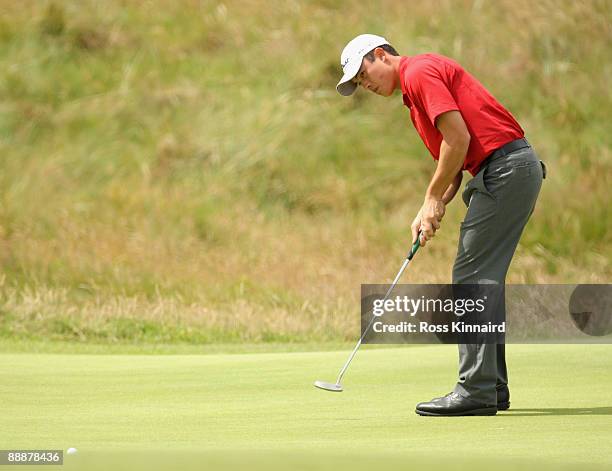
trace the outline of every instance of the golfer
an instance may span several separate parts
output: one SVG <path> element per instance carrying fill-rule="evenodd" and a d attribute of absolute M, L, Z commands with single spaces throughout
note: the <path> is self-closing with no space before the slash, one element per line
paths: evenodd
<path fill-rule="evenodd" d="M 341 53 L 342 77 L 337 86 L 337 92 L 348 97 L 360 86 L 378 95 L 389 97 L 397 90 L 401 90 L 403 103 L 408 107 L 413 126 L 438 165 L 424 194 L 423 203 L 411 226 L 414 243 L 420 234 L 420 246 L 425 246 L 440 229 L 446 206 L 454 197 L 461 185 L 463 171 L 468 171 L 473 177 L 464 187 L 462 198 L 468 209 L 460 228 L 458 249 L 452 273 L 452 284 L 504 284 L 507 271 L 524 228 L 534 208 L 546 169 L 524 136 L 524 131 L 512 115 L 487 91 L 483 85 L 456 62 L 437 53 L 402 57 L 383 37 L 364 33 L 350 41 Z M 445 396 L 417 404 L 416 413 L 427 416 L 494 415 L 500 410 L 507 410 L 510 404 L 504 344 L 459 344 L 459 378 L 452 392 Z M 505 321 L 505 306 L 502 298 L 499 317 Z"/>

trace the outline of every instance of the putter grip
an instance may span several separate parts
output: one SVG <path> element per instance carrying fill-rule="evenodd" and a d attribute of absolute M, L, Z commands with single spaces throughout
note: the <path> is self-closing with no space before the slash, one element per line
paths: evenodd
<path fill-rule="evenodd" d="M 419 232 L 419 233 L 416 240 L 407 256 L 407 260 L 411 260 L 417 251 L 420 246 L 420 238 L 421 232 Z"/>

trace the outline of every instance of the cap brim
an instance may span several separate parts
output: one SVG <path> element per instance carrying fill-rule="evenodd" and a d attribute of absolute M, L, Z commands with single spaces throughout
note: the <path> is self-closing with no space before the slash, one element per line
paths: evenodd
<path fill-rule="evenodd" d="M 357 88 L 357 84 L 352 81 L 359 71 L 361 64 L 361 60 L 353 66 L 349 66 L 341 79 L 337 84 L 336 88 L 339 93 L 344 96 L 349 96 L 353 94 Z"/>
<path fill-rule="evenodd" d="M 352 95 L 355 91 L 357 87 L 356 83 L 352 82 L 352 78 L 350 79 L 349 80 L 345 82 L 341 81 L 337 84 L 336 88 L 339 93 L 344 96 L 348 96 Z"/>

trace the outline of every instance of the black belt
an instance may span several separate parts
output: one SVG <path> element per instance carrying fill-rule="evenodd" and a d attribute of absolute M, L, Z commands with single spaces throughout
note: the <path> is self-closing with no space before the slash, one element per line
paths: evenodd
<path fill-rule="evenodd" d="M 485 160 L 492 160 L 499 157 L 504 156 L 511 153 L 523 148 L 531 147 L 529 143 L 526 138 L 521 138 L 510 142 L 499 148 L 490 154 Z"/>
<path fill-rule="evenodd" d="M 479 170 L 483 168 L 488 162 L 496 158 L 501 157 L 516 151 L 523 148 L 530 147 L 532 146 L 529 143 L 526 138 L 521 138 L 510 142 L 499 148 L 490 154 L 482 163 Z M 545 179 L 547 174 L 546 166 L 542 160 L 539 161 L 542 167 L 543 179 Z"/>

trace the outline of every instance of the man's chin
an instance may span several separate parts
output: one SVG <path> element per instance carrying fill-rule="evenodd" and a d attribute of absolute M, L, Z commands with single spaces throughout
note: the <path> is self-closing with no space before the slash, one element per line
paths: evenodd
<path fill-rule="evenodd" d="M 380 88 L 378 88 L 374 90 L 371 90 L 371 92 L 377 95 L 385 97 L 388 97 L 392 95 L 394 90 L 388 91 L 386 91 Z"/>

